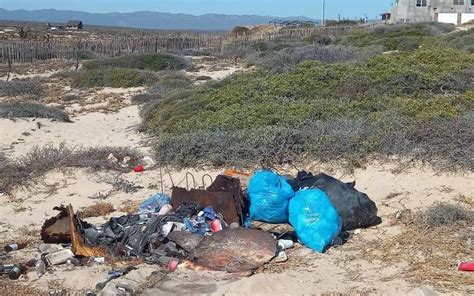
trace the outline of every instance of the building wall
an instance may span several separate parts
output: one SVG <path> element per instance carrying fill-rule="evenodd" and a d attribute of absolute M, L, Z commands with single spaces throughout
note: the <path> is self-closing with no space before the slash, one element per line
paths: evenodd
<path fill-rule="evenodd" d="M 391 13 L 391 18 L 392 22 L 420 22 L 437 21 L 435 14 L 446 13 L 468 13 L 466 14 L 474 13 L 474 5 L 472 5 L 472 0 L 464 0 L 464 5 L 454 5 L 454 0 L 426 0 L 428 6 L 422 7 L 416 6 L 417 0 L 396 0 L 396 2 L 392 8 Z"/>

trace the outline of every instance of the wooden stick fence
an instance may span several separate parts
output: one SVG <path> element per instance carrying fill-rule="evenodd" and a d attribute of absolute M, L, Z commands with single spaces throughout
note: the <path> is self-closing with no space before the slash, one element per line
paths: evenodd
<path fill-rule="evenodd" d="M 80 51 L 89 51 L 106 57 L 134 54 L 165 52 L 185 53 L 194 50 L 204 50 L 210 53 L 221 53 L 228 45 L 239 46 L 244 46 L 257 41 L 267 41 L 285 38 L 302 38 L 310 36 L 340 36 L 348 32 L 372 29 L 379 24 L 371 24 L 360 26 L 334 27 L 321 27 L 290 29 L 283 29 L 277 32 L 267 32 L 247 34 L 227 34 L 223 35 L 211 34 L 183 34 L 177 33 L 165 35 L 154 35 L 135 37 L 120 37 L 106 38 L 102 40 L 80 39 L 75 40 L 61 39 L 54 39 L 41 41 L 31 40 L 0 41 L 0 63 L 25 63 L 53 59 L 75 59 Z"/>

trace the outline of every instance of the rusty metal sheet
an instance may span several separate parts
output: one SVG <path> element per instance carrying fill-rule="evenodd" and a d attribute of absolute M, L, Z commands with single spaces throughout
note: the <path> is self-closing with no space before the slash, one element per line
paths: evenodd
<path fill-rule="evenodd" d="M 86 245 L 84 239 L 81 235 L 78 229 L 78 222 L 82 223 L 81 228 L 85 225 L 90 226 L 87 222 L 81 221 L 75 216 L 72 205 L 67 206 L 68 218 L 71 230 L 71 249 L 73 253 L 77 256 L 92 257 L 92 256 L 101 257 L 105 257 L 111 255 L 107 248 L 103 246 L 91 247 Z"/>
<path fill-rule="evenodd" d="M 234 201 L 236 207 L 236 211 L 240 218 L 240 224 L 243 225 L 243 210 L 245 206 L 241 183 L 240 179 L 229 176 L 223 175 L 218 175 L 214 181 L 207 189 L 207 191 L 216 192 L 232 192 Z"/>
<path fill-rule="evenodd" d="M 240 219 L 237 213 L 236 206 L 234 201 L 234 197 L 232 192 L 214 192 L 203 190 L 192 189 L 189 191 L 184 188 L 176 187 L 172 187 L 172 204 L 174 211 L 178 208 L 181 203 L 186 202 L 193 202 L 199 205 L 197 207 L 203 208 L 208 206 L 212 206 L 215 211 L 223 215 L 225 221 L 229 224 L 235 222 L 239 223 Z"/>
<path fill-rule="evenodd" d="M 175 243 L 183 249 L 189 253 L 191 253 L 198 245 L 202 240 L 203 239 L 200 235 L 188 232 L 189 231 L 174 231 L 170 233 L 169 233 L 167 237 L 169 240 Z"/>
<path fill-rule="evenodd" d="M 226 229 L 204 238 L 200 244 L 195 248 L 194 255 L 196 264 L 216 271 L 226 271 L 232 273 L 243 272 L 253 270 L 261 266 L 271 260 L 275 256 L 277 249 L 277 241 L 270 233 L 254 229 L 236 228 L 238 229 Z"/>
<path fill-rule="evenodd" d="M 41 236 L 42 240 L 46 243 L 71 243 L 71 231 L 69 222 L 68 217 L 68 212 L 66 207 L 61 206 L 59 207 L 54 207 L 53 210 L 59 211 L 58 215 L 46 220 L 43 225 L 41 231 Z"/>

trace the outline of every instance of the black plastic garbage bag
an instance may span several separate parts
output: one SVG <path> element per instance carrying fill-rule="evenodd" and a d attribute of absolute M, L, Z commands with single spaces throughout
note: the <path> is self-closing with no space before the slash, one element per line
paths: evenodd
<path fill-rule="evenodd" d="M 303 188 L 318 188 L 326 192 L 334 206 L 337 210 L 342 220 L 342 230 L 351 230 L 359 228 L 363 228 L 373 226 L 381 223 L 381 218 L 377 216 L 377 208 L 374 202 L 364 193 L 362 193 L 355 189 L 355 182 L 351 183 L 345 183 L 328 175 L 321 173 L 317 175 L 313 175 L 304 171 L 300 171 L 294 180 L 290 182 L 295 192 Z"/>

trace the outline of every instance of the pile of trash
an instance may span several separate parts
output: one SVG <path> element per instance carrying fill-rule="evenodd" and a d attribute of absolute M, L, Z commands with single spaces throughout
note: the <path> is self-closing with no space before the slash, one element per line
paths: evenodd
<path fill-rule="evenodd" d="M 71 205 L 56 207 L 57 215 L 45 221 L 41 231 L 41 237 L 44 243 L 40 245 L 38 257 L 25 266 L 0 265 L 0 272 L 15 280 L 28 269 L 35 268 L 38 276 L 42 276 L 50 267 L 61 264 L 80 266 L 106 263 L 110 258 L 132 259 L 139 258 L 147 263 L 160 265 L 170 272 L 183 268 L 223 271 L 234 273 L 251 272 L 271 261 L 280 262 L 287 260 L 285 249 L 291 248 L 297 241 L 318 252 L 323 252 L 332 245 L 343 243 L 341 231 L 376 225 L 382 221 L 377 215 L 377 207 L 367 196 L 355 189 L 355 183 L 344 183 L 325 174 L 314 175 L 302 171 L 294 178 L 288 178 L 270 170 L 257 171 L 252 175 L 241 171 L 227 170 L 217 177 L 207 188 L 196 189 L 173 187 L 170 197 L 162 192 L 148 198 L 141 204 L 137 213 L 112 218 L 103 225 L 92 225 L 81 218 L 80 212 L 75 212 Z M 294 236 L 268 232 L 252 228 L 252 221 L 260 221 L 268 223 L 289 223 L 295 230 L 297 240 L 293 241 Z M 93 293 L 101 291 L 110 280 L 126 274 L 134 268 L 110 271 L 105 280 L 97 284 Z M 25 246 L 11 245 L 7 251 L 12 252 Z"/>

